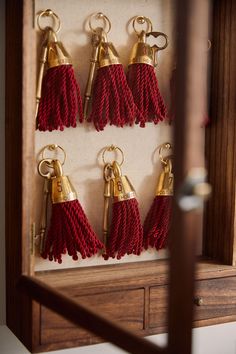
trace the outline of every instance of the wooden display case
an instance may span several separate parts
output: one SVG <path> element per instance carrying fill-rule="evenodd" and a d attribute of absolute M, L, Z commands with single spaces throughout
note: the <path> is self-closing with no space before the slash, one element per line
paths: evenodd
<path fill-rule="evenodd" d="M 33 23 L 34 14 L 32 1 L 8 1 L 6 5 L 7 61 L 6 88 L 6 248 L 7 296 L 7 325 L 30 350 L 35 352 L 52 350 L 101 342 L 100 338 L 81 328 L 77 328 L 66 320 L 19 292 L 17 283 L 22 273 L 27 274 L 34 272 L 32 265 L 31 233 L 34 217 L 30 211 L 33 210 L 35 187 L 31 176 L 34 172 L 34 92 L 36 72 L 35 63 L 35 47 Z M 212 199 L 207 203 L 204 217 L 203 248 L 202 255 L 198 260 L 195 287 L 195 312 L 193 326 L 201 326 L 236 320 L 236 316 L 235 219 L 236 133 L 235 104 L 236 84 L 232 78 L 236 77 L 236 52 L 235 48 L 236 22 L 236 3 L 232 0 L 223 1 L 217 0 L 213 2 L 212 63 L 211 77 L 210 108 L 211 123 L 206 127 L 206 156 L 210 182 L 213 187 Z M 76 299 L 115 319 L 142 336 L 166 332 L 168 297 L 168 261 L 164 260 L 72 269 L 42 271 L 35 274 L 37 278 Z"/>

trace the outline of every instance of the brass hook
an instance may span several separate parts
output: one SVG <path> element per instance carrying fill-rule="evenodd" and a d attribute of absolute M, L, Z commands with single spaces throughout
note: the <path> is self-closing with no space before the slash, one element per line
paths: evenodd
<path fill-rule="evenodd" d="M 54 12 L 50 9 L 48 9 L 41 12 L 40 13 L 37 18 L 37 22 L 38 28 L 42 31 L 46 31 L 44 30 L 48 28 L 47 26 L 43 28 L 40 23 L 42 17 L 51 17 L 54 21 L 55 25 L 57 25 L 56 29 L 53 29 L 55 33 L 58 33 L 60 31 L 61 27 L 61 22 L 59 16 Z"/>
<path fill-rule="evenodd" d="M 102 158 L 104 164 L 106 165 L 107 163 L 105 159 L 105 156 L 106 152 L 116 152 L 118 150 L 121 154 L 122 158 L 120 163 L 118 163 L 120 167 L 123 164 L 124 160 L 124 154 L 122 150 L 122 149 L 117 146 L 112 145 L 107 147 L 106 147 L 103 149 Z"/>
<path fill-rule="evenodd" d="M 137 16 L 133 19 L 133 20 L 132 24 L 133 28 L 136 33 L 137 34 L 139 35 L 142 31 L 143 30 L 139 31 L 136 28 L 136 22 L 140 25 L 142 25 L 146 23 L 147 28 L 146 29 L 145 33 L 150 32 L 152 32 L 153 28 L 152 22 L 151 21 L 148 17 L 140 15 L 139 15 Z"/>
<path fill-rule="evenodd" d="M 163 158 L 162 153 L 163 149 L 168 149 L 166 150 L 172 149 L 172 147 L 170 143 L 168 142 L 164 143 L 159 147 L 159 156 L 160 160 L 164 166 L 167 166 L 168 161 L 166 161 L 172 157 L 170 156 L 166 156 L 168 157 Z"/>
<path fill-rule="evenodd" d="M 52 159 L 47 157 L 46 159 L 45 154 L 46 150 L 52 151 L 52 152 L 57 150 L 58 149 L 62 151 L 64 156 L 63 158 L 63 162 L 62 160 L 61 165 L 65 165 L 64 164 L 66 160 L 67 154 L 66 156 L 66 151 L 60 146 L 56 144 L 51 144 L 47 145 L 43 148 L 42 153 L 42 159 L 45 160 L 52 160 Z M 50 166 L 49 166 L 47 167 L 52 167 Z"/>
<path fill-rule="evenodd" d="M 98 20 L 102 20 L 104 25 L 105 26 L 101 27 L 106 34 L 110 32 L 111 28 L 111 23 L 108 17 L 101 12 L 99 12 L 91 15 L 89 19 L 89 26 L 90 30 L 94 33 L 97 33 L 97 28 L 94 28 L 92 25 L 92 21 L 93 19 Z M 106 30 L 107 26 L 109 28 Z"/>

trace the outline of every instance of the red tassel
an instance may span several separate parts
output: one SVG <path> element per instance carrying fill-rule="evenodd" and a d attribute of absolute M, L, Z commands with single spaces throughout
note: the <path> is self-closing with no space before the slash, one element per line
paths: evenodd
<path fill-rule="evenodd" d="M 158 83 L 155 73 L 154 69 L 151 65 L 145 64 L 140 64 L 139 63 L 130 65 L 128 70 L 127 77 L 128 84 L 132 92 L 134 99 L 134 101 L 144 119 L 136 119 L 136 123 L 140 124 L 141 128 L 145 126 L 145 122 L 153 122 L 155 124 L 166 119 L 167 113 L 167 109 L 165 105 L 164 101 L 159 90 Z"/>
<path fill-rule="evenodd" d="M 157 189 L 156 196 L 148 213 L 144 222 L 144 242 L 143 244 L 145 249 L 148 249 L 148 247 L 156 248 L 158 250 L 167 246 L 169 229 L 170 229 L 171 217 L 172 204 L 173 186 L 173 181 L 172 166 L 171 162 L 170 157 L 163 159 L 161 158 L 164 169 L 159 177 Z M 169 143 L 162 145 L 168 148 L 171 148 Z"/>
<path fill-rule="evenodd" d="M 42 88 L 42 96 L 40 101 L 37 119 L 38 129 L 41 131 L 64 130 L 64 127 L 76 127 L 76 116 L 79 112 L 79 121 L 83 122 L 82 101 L 80 93 L 80 89 L 76 81 L 72 65 L 61 65 L 48 69 L 43 79 Z"/>
<path fill-rule="evenodd" d="M 156 124 L 160 121 L 162 121 L 166 118 L 167 110 L 163 99 L 160 93 L 157 79 L 155 74 L 156 58 L 156 52 L 167 47 L 167 37 L 164 33 L 158 32 L 151 32 L 147 33 L 142 30 L 138 35 L 138 41 L 134 46 L 132 50 L 127 76 L 128 84 L 132 92 L 134 99 L 134 101 L 140 112 L 142 120 L 136 119 L 136 123 L 143 127 L 145 126 L 145 122 L 153 122 Z M 155 46 L 151 47 L 146 41 L 146 38 L 151 35 L 155 37 L 161 36 L 165 38 L 165 44 L 162 48 Z M 150 25 L 150 20 L 142 16 L 137 16 L 133 23 L 138 22 L 141 18 Z"/>
<path fill-rule="evenodd" d="M 137 199 L 132 199 L 120 202 L 113 203 L 112 218 L 112 224 L 105 255 L 104 256 L 105 261 L 110 257 L 120 259 L 126 254 L 140 255 L 143 247 L 142 245 L 143 239 L 143 231 L 141 223 Z"/>
<path fill-rule="evenodd" d="M 76 115 L 79 114 L 79 121 L 82 122 L 83 120 L 82 99 L 80 93 L 80 89 L 76 81 L 71 58 L 63 46 L 61 42 L 58 42 L 56 34 L 53 30 L 47 27 L 45 30 L 45 37 L 40 61 L 41 63 L 37 90 L 36 123 L 37 129 L 41 131 L 64 130 L 64 127 L 76 127 Z M 47 64 L 47 71 L 43 77 L 45 64 Z"/>
<path fill-rule="evenodd" d="M 97 131 L 105 130 L 104 128 L 107 124 L 114 125 L 118 127 L 122 127 L 125 125 L 133 125 L 136 119 L 142 120 L 141 115 L 136 106 L 130 89 L 127 82 L 123 67 L 120 62 L 118 54 L 112 43 L 107 41 L 107 37 L 104 30 L 98 28 L 92 36 L 92 41 L 93 49 L 89 75 L 85 92 L 84 112 L 84 116 L 88 118 L 88 121 L 93 122 Z M 96 63 L 98 63 L 97 75 L 95 79 L 94 86 L 92 85 L 93 81 Z M 88 116 L 88 105 L 92 96 L 92 106 L 90 115 Z"/>
<path fill-rule="evenodd" d="M 42 174 L 41 169 L 43 164 L 49 165 L 54 171 L 54 176 L 50 177 L 51 187 L 52 212 L 50 225 L 45 241 L 44 237 L 46 226 L 46 207 L 42 216 L 41 227 L 40 231 L 42 246 L 41 254 L 43 258 L 57 261 L 58 263 L 62 263 L 62 254 L 68 253 L 74 260 L 78 259 L 77 253 L 80 253 L 83 258 L 89 257 L 95 254 L 104 247 L 92 229 L 82 208 L 77 198 L 76 193 L 67 176 L 63 175 L 61 163 L 57 160 L 50 160 L 46 159 L 41 161 L 38 169 L 40 174 L 44 177 L 50 178 L 48 174 Z M 49 189 L 47 187 L 45 194 Z M 46 195 L 44 200 L 47 200 Z"/>
<path fill-rule="evenodd" d="M 84 212 L 78 200 L 75 200 L 52 205 L 52 213 L 50 225 L 46 239 L 45 246 L 42 255 L 43 258 L 56 261 L 62 264 L 62 254 L 68 253 L 74 260 L 78 260 L 78 252 L 80 253 L 83 259 L 95 255 L 98 251 L 104 247 L 101 241 L 97 237 L 92 229 Z"/>
<path fill-rule="evenodd" d="M 110 257 L 120 259 L 126 254 L 133 254 L 138 255 L 141 253 L 143 246 L 143 231 L 140 218 L 138 203 L 135 197 L 135 192 L 131 184 L 126 176 L 122 176 L 121 173 L 120 167 L 116 161 L 114 161 L 111 167 L 115 177 L 111 179 L 114 188 L 105 188 L 105 196 L 109 197 L 110 193 L 106 193 L 111 189 L 113 190 L 113 199 L 112 222 L 106 247 L 106 252 L 103 256 L 106 261 Z M 104 234 L 105 236 L 107 233 L 107 226 L 105 221 Z M 108 219 L 106 214 L 104 220 Z M 106 211 L 108 215 L 108 210 L 106 210 Z"/>
<path fill-rule="evenodd" d="M 134 102 L 132 94 L 128 86 L 122 64 L 116 64 L 102 67 L 97 70 L 97 74 L 94 85 L 93 99 L 92 106 L 92 110 L 88 120 L 93 122 L 97 130 L 97 131 L 104 130 L 104 128 L 107 124 L 114 125 L 118 127 L 122 127 L 126 125 L 133 126 L 135 119 L 142 120 L 142 118 Z"/>
<path fill-rule="evenodd" d="M 172 196 L 156 196 L 148 213 L 145 220 L 144 225 L 144 248 L 148 250 L 148 247 L 156 248 L 158 250 L 167 247 L 167 239 L 170 227 L 170 223 L 172 206 Z"/>

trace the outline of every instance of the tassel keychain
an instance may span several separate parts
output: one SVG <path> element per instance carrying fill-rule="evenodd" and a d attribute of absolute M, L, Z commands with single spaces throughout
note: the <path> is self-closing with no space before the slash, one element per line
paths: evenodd
<path fill-rule="evenodd" d="M 80 89 L 76 81 L 71 58 L 60 41 L 59 43 L 56 33 L 60 30 L 60 21 L 58 17 L 53 11 L 48 9 L 48 10 L 41 12 L 38 18 L 38 26 L 40 30 L 44 32 L 44 36 L 40 61 L 39 75 L 36 96 L 36 128 L 41 131 L 64 130 L 64 127 L 76 127 L 76 115 L 79 114 L 79 121 L 82 122 L 83 120 L 82 101 L 80 93 Z M 50 27 L 42 28 L 40 24 L 41 19 L 46 16 L 52 17 L 53 21 L 58 23 L 57 29 L 55 31 Z M 47 68 L 45 75 L 44 74 L 45 64 Z"/>
<path fill-rule="evenodd" d="M 116 161 L 114 161 L 110 164 L 105 162 L 104 173 L 105 184 L 104 195 L 105 204 L 104 205 L 104 226 L 103 224 L 104 241 L 106 244 L 106 251 L 103 256 L 106 261 L 110 257 L 120 259 L 126 254 L 131 254 L 140 255 L 143 247 L 143 232 L 138 205 L 134 188 L 126 176 L 122 175 L 120 167 L 123 162 L 123 158 L 120 164 Z M 113 200 L 112 215 L 110 230 L 108 230 L 109 208 L 109 197 L 111 200 L 111 196 Z M 114 146 L 104 149 L 104 153 L 107 151 L 121 151 L 123 156 L 123 153 L 120 148 Z"/>
<path fill-rule="evenodd" d="M 149 18 L 142 16 L 136 16 L 133 21 L 133 26 L 134 30 L 138 36 L 138 41 L 134 46 L 131 55 L 127 75 L 127 81 L 133 95 L 135 104 L 136 104 L 144 120 L 136 119 L 136 123 L 143 127 L 145 126 L 145 122 L 153 122 L 156 124 L 166 118 L 167 110 L 163 99 L 159 90 L 158 83 L 155 73 L 155 68 L 157 65 L 157 52 L 166 48 L 168 44 L 167 36 L 161 32 L 152 32 L 152 24 Z M 155 45 L 151 47 L 147 42 L 147 38 L 151 36 L 156 38 L 163 37 L 165 41 L 164 46 L 159 46 Z M 147 31 L 138 32 L 136 28 L 136 23 L 140 25 L 146 23 L 147 27 Z"/>
<path fill-rule="evenodd" d="M 135 104 L 133 98 L 131 91 L 127 83 L 123 67 L 120 61 L 119 56 L 112 43 L 107 41 L 107 34 L 110 30 L 111 26 L 109 19 L 102 13 L 98 13 L 91 16 L 89 23 L 91 30 L 93 34 L 92 39 L 92 43 L 93 49 L 89 75 L 86 88 L 84 107 L 84 115 L 88 120 L 89 122 L 93 122 L 97 131 L 103 130 L 107 124 L 123 127 L 125 125 L 133 125 L 136 119 L 141 120 L 143 119 Z M 104 21 L 105 26 L 94 29 L 92 26 L 91 22 L 93 18 Z M 93 95 L 92 106 L 90 116 L 88 113 L 89 103 Z M 98 65 L 97 73 L 94 84 L 93 83 L 96 64 Z M 108 27 L 107 31 L 104 30 Z"/>
<path fill-rule="evenodd" d="M 144 222 L 144 248 L 148 250 L 148 247 L 156 248 L 158 250 L 167 246 L 167 238 L 170 227 L 171 212 L 173 189 L 173 180 L 172 167 L 171 156 L 163 158 L 161 152 L 163 148 L 170 149 L 171 145 L 168 143 L 164 143 L 160 148 L 160 159 L 162 164 L 163 170 L 160 175 L 158 181 L 156 192 L 156 196 L 148 213 Z"/>
<path fill-rule="evenodd" d="M 41 254 L 43 258 L 57 261 L 58 263 L 62 263 L 62 254 L 68 253 L 74 260 L 78 260 L 78 257 L 77 253 L 80 253 L 82 258 L 90 257 L 95 254 L 104 247 L 92 229 L 84 212 L 77 198 L 76 192 L 67 176 L 63 175 L 62 166 L 65 160 L 65 158 L 62 164 L 58 159 L 47 159 L 43 158 L 39 163 L 38 167 L 38 171 L 41 176 L 45 178 L 49 185 L 47 190 L 50 190 L 52 205 L 52 212 L 50 226 L 49 226 L 46 238 L 45 239 L 46 225 L 46 217 L 47 209 L 45 205 L 43 206 L 44 213 L 40 228 L 41 244 Z M 49 145 L 44 149 L 54 150 L 61 147 L 55 145 Z M 45 168 L 49 168 L 52 169 L 52 173 L 44 173 Z M 44 202 L 48 201 L 44 194 Z"/>

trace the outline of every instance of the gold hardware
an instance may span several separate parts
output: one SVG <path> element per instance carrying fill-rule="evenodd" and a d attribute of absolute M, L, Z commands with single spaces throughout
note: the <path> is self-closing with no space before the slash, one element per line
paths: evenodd
<path fill-rule="evenodd" d="M 51 17 L 54 22 L 55 26 L 56 24 L 56 29 L 55 27 L 54 32 L 58 33 L 60 31 L 61 25 L 60 19 L 57 14 L 50 9 L 48 9 L 39 13 L 39 14 L 37 18 L 37 23 L 38 27 L 41 31 L 45 31 L 48 27 L 44 27 L 44 29 L 41 25 L 40 22 L 42 19 L 42 17 Z"/>
<path fill-rule="evenodd" d="M 39 29 L 45 33 L 45 37 L 43 43 L 42 57 L 44 62 L 47 62 L 49 68 L 61 65 L 72 64 L 72 60 L 70 56 L 67 52 L 62 43 L 58 41 L 56 33 L 58 33 L 61 27 L 61 23 L 59 17 L 51 10 L 50 9 L 41 12 L 38 16 L 37 21 Z M 46 16 L 52 18 L 57 24 L 57 26 L 54 30 L 51 26 L 42 27 L 40 23 L 41 19 Z M 42 76 L 41 72 L 43 68 L 40 68 L 40 75 Z M 47 47 L 47 50 L 44 48 Z M 44 67 L 44 64 L 41 66 Z"/>
<path fill-rule="evenodd" d="M 174 177 L 172 171 L 172 163 L 170 158 L 166 158 L 165 163 L 164 165 L 163 163 L 163 170 L 160 175 L 158 181 L 158 183 L 156 191 L 156 196 L 172 196 L 173 194 L 173 185 Z"/>
<path fill-rule="evenodd" d="M 106 163 L 104 167 L 104 201 L 103 220 L 103 241 L 105 245 L 107 243 L 108 231 L 108 227 L 109 221 L 108 223 L 109 215 L 109 205 L 110 199 L 112 195 L 112 167 L 110 163 Z"/>
<path fill-rule="evenodd" d="M 40 222 L 39 233 L 40 234 L 36 235 L 35 240 L 39 246 L 40 252 L 41 253 L 43 252 L 44 248 L 45 240 L 45 236 L 47 225 L 47 210 L 48 204 L 49 188 L 50 174 L 48 174 L 48 177 L 44 179 L 43 198 L 43 202 L 42 206 Z"/>
<path fill-rule="evenodd" d="M 101 12 L 97 13 L 95 13 L 90 16 L 89 21 L 89 27 L 92 32 L 96 34 L 97 30 L 97 26 L 95 29 L 92 25 L 92 21 L 93 19 L 98 20 L 102 20 L 104 25 L 103 27 L 99 27 L 106 33 L 109 33 L 111 29 L 111 23 L 108 17 Z M 106 30 L 107 26 L 109 28 Z"/>
<path fill-rule="evenodd" d="M 37 118 L 38 112 L 39 103 L 41 98 L 41 92 L 43 77 L 44 72 L 45 64 L 47 60 L 48 48 L 47 44 L 48 36 L 48 32 L 46 32 L 43 42 L 42 48 L 40 56 L 40 62 L 38 78 L 37 86 L 36 91 L 36 106 L 35 119 Z"/>
<path fill-rule="evenodd" d="M 87 118 L 88 114 L 88 110 L 90 99 L 91 101 L 92 93 L 92 89 L 95 72 L 97 62 L 98 64 L 98 59 L 99 45 L 101 41 L 101 38 L 102 28 L 98 28 L 92 35 L 91 44 L 92 42 L 92 52 L 90 61 L 90 65 L 89 74 L 85 90 L 84 103 L 84 117 Z"/>
<path fill-rule="evenodd" d="M 147 17 L 140 15 L 134 18 L 132 22 L 133 28 L 137 35 L 138 35 L 144 30 L 138 31 L 136 27 L 136 22 L 140 25 L 142 25 L 146 23 L 147 28 L 146 28 L 145 32 L 148 33 L 146 32 L 151 32 L 153 30 L 153 26 L 151 20 Z"/>
<path fill-rule="evenodd" d="M 117 202 L 122 201 L 128 200 L 136 197 L 136 194 L 134 188 L 131 183 L 127 177 L 128 176 L 123 176 L 121 173 L 120 165 L 115 161 L 113 161 L 112 166 L 114 177 L 112 181 L 113 181 L 113 203 Z"/>
<path fill-rule="evenodd" d="M 121 162 L 119 164 L 120 167 L 123 163 L 124 161 L 124 154 L 121 148 L 120 148 L 117 146 L 111 145 L 107 147 L 103 150 L 102 157 L 102 159 L 105 166 L 107 163 L 107 161 L 105 161 L 105 154 L 108 152 L 114 152 L 119 151 L 121 154 Z"/>
<path fill-rule="evenodd" d="M 49 157 L 45 157 L 45 155 L 46 151 L 57 152 L 57 150 L 61 150 L 64 156 L 63 157 L 63 161 L 61 163 L 62 167 L 64 165 L 66 158 L 67 157 L 66 152 L 60 145 L 54 144 L 51 144 L 47 145 L 43 148 L 41 153 L 42 159 L 43 160 L 47 160 L 48 158 Z M 50 161 L 50 158 L 49 159 Z M 52 161 L 52 158 L 51 159 Z M 50 166 L 50 163 L 49 164 Z"/>
<path fill-rule="evenodd" d="M 77 194 L 68 177 L 64 175 L 63 174 L 62 166 L 59 160 L 52 160 L 51 163 L 52 167 L 54 171 L 54 175 L 51 179 L 51 199 L 53 204 L 55 204 L 70 201 L 77 199 Z"/>
<path fill-rule="evenodd" d="M 203 298 L 199 296 L 198 296 L 194 298 L 194 304 L 198 306 L 202 306 L 204 303 Z"/>
<path fill-rule="evenodd" d="M 48 47 L 47 62 L 48 68 L 50 68 L 62 65 L 70 65 L 72 64 L 72 60 L 70 56 L 64 47 L 62 43 L 58 40 L 55 32 L 50 29 L 49 28 L 48 43 Z"/>
<path fill-rule="evenodd" d="M 134 30 L 138 36 L 138 42 L 133 46 L 130 58 L 129 65 L 139 63 L 147 64 L 156 67 L 157 65 L 157 55 L 158 51 L 166 48 L 168 44 L 168 39 L 167 35 L 161 32 L 153 31 L 152 26 L 150 19 L 144 16 L 136 16 L 133 21 L 133 26 Z M 162 46 L 155 45 L 151 46 L 147 43 L 147 38 L 151 36 L 156 38 L 163 37 L 165 41 Z M 135 24 L 136 22 L 140 24 L 147 23 L 147 30 L 137 31 Z"/>
<path fill-rule="evenodd" d="M 99 47 L 98 56 L 98 60 L 99 68 L 111 65 L 114 65 L 121 64 L 119 57 L 119 55 L 111 42 L 108 42 L 107 37 L 105 32 L 103 30 L 102 38 Z"/>
<path fill-rule="evenodd" d="M 167 150 L 172 149 L 172 147 L 170 143 L 166 142 L 167 143 L 162 143 L 164 144 L 160 145 L 159 150 L 159 156 L 160 160 L 164 166 L 165 164 L 166 166 L 166 158 L 164 159 L 162 155 L 162 151 L 165 149 Z"/>

